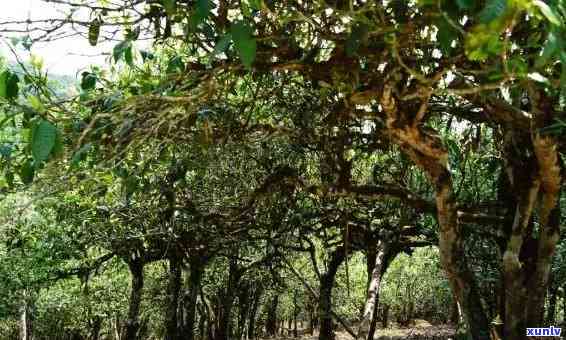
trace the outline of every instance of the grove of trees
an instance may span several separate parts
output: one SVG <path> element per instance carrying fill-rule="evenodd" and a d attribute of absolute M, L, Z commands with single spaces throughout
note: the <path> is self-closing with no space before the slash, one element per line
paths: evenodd
<path fill-rule="evenodd" d="M 0 21 L 3 54 L 17 56 L 15 63 L 0 58 L 0 339 L 115 339 L 220 340 L 315 334 L 321 340 L 334 340 L 338 329 L 356 339 L 373 339 L 377 329 L 423 319 L 435 324 L 454 324 L 461 339 L 526 339 L 526 327 L 561 326 L 566 316 L 566 244 L 561 238 L 566 121 L 566 0 L 283 0 L 41 0 L 59 8 L 60 17 Z M 73 83 L 52 76 L 32 48 L 68 38 L 85 39 L 108 55 L 107 63 L 79 71 Z"/>

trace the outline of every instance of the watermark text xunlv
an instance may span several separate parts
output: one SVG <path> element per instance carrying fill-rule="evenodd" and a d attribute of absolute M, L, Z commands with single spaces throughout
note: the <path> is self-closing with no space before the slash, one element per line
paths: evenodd
<path fill-rule="evenodd" d="M 527 328 L 526 331 L 526 335 L 529 336 L 543 336 L 556 337 L 561 335 L 561 328 L 556 328 L 552 326 L 551 327 L 535 328 Z"/>

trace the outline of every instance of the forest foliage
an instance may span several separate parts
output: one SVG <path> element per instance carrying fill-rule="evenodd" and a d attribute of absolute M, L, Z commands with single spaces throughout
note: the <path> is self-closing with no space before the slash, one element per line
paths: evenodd
<path fill-rule="evenodd" d="M 566 0 L 273 1 L 267 0 L 45 0 L 61 9 L 61 17 L 0 22 L 5 51 L 19 56 L 14 64 L 0 63 L 0 337 L 30 339 L 239 339 L 317 331 L 320 340 L 333 340 L 337 327 L 357 339 L 372 339 L 376 328 L 407 325 L 416 318 L 437 324 L 450 323 L 472 339 L 525 339 L 525 327 L 542 327 L 564 322 L 566 303 L 562 206 L 566 118 Z M 81 69 L 73 83 L 53 77 L 33 47 L 70 36 L 79 36 L 109 55 L 105 64 Z"/>

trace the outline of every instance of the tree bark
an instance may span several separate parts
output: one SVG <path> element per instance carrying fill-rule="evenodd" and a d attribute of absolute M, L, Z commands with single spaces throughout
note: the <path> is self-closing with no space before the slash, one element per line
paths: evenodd
<path fill-rule="evenodd" d="M 248 339 L 255 339 L 256 335 L 255 333 L 257 312 L 259 308 L 261 297 L 263 293 L 263 288 L 261 285 L 255 288 L 251 309 L 250 309 L 247 336 Z"/>
<path fill-rule="evenodd" d="M 241 339 L 246 327 L 247 317 L 249 313 L 250 303 L 250 288 L 248 284 L 244 284 L 240 286 L 238 297 L 238 301 L 237 305 L 239 310 L 238 316 L 238 320 L 236 335 L 235 339 Z"/>
<path fill-rule="evenodd" d="M 336 274 L 340 265 L 344 260 L 346 255 L 344 247 L 340 247 L 331 253 L 331 258 L 326 272 L 322 274 L 320 278 L 319 309 L 320 328 L 319 335 L 319 340 L 334 340 L 335 336 L 333 328 L 332 303 L 332 291 L 334 284 Z"/>
<path fill-rule="evenodd" d="M 562 165 L 556 149 L 556 142 L 549 137 L 542 137 L 534 135 L 533 140 L 534 157 L 527 152 L 517 153 L 515 145 L 509 145 L 507 159 L 510 164 L 507 169 L 511 183 L 519 197 L 516 205 L 515 216 L 503 258 L 503 264 L 505 291 L 505 303 L 504 338 L 517 339 L 526 339 L 525 328 L 531 325 L 541 325 L 544 320 L 544 307 L 548 288 L 551 263 L 559 237 L 560 215 L 559 197 L 562 178 Z M 539 226 L 538 237 L 533 236 L 534 224 L 533 216 L 536 211 Z"/>
<path fill-rule="evenodd" d="M 33 309 L 31 305 L 31 299 L 28 293 L 28 291 L 24 291 L 22 300 L 22 304 L 20 308 L 20 340 L 33 340 L 33 328 L 32 330 L 33 322 Z"/>
<path fill-rule="evenodd" d="M 191 256 L 189 259 L 189 274 L 187 275 L 185 295 L 183 301 L 183 308 L 184 312 L 183 325 L 182 327 L 184 336 L 186 340 L 194 340 L 194 327 L 196 316 L 196 311 L 197 299 L 200 289 L 205 262 L 204 259 L 199 256 Z"/>
<path fill-rule="evenodd" d="M 271 300 L 268 307 L 266 325 L 266 333 L 270 336 L 275 336 L 277 333 L 278 324 L 277 323 L 277 312 L 279 300 L 279 295 L 275 295 Z"/>
<path fill-rule="evenodd" d="M 386 252 L 386 243 L 380 239 L 374 249 L 368 249 L 368 261 L 373 264 L 373 268 L 371 269 L 369 285 L 367 291 L 367 297 L 361 322 L 358 329 L 357 338 L 360 339 L 365 339 L 372 340 L 375 330 L 376 313 L 379 301 L 379 290 L 383 271 L 385 254 Z M 369 259 L 370 255 L 374 260 Z"/>
<path fill-rule="evenodd" d="M 165 315 L 166 340 L 180 340 L 180 329 L 178 322 L 178 313 L 179 299 L 181 284 L 181 260 L 176 256 L 172 256 L 169 260 L 168 296 L 167 301 L 168 299 Z"/>
<path fill-rule="evenodd" d="M 139 317 L 144 281 L 143 269 L 144 265 L 140 260 L 129 261 L 128 265 L 131 275 L 131 288 L 129 306 L 128 315 L 128 319 L 126 320 L 124 340 L 136 340 L 139 327 Z"/>
<path fill-rule="evenodd" d="M 383 110 L 387 117 L 386 121 L 387 127 L 395 141 L 417 166 L 424 170 L 428 177 L 435 187 L 437 215 L 437 219 L 440 229 L 439 244 L 441 263 L 449 281 L 452 291 L 462 307 L 473 338 L 477 340 L 489 340 L 489 323 L 482 306 L 475 279 L 469 268 L 464 248 L 464 242 L 461 225 L 458 223 L 456 206 L 451 175 L 448 165 L 448 153 L 439 137 L 423 130 L 419 127 L 426 111 L 427 101 L 418 109 L 421 114 L 407 113 L 399 109 L 392 84 L 385 84 L 380 101 Z"/>
<path fill-rule="evenodd" d="M 296 289 L 293 296 L 293 335 L 296 339 L 298 336 L 297 322 L 298 310 L 298 295 Z"/>
<path fill-rule="evenodd" d="M 558 285 L 553 282 L 550 286 L 549 289 L 549 301 L 547 315 L 545 324 L 549 326 L 554 326 L 556 322 L 556 309 L 558 297 Z"/>
<path fill-rule="evenodd" d="M 231 259 L 229 266 L 229 272 L 227 286 L 220 302 L 220 313 L 218 321 L 218 329 L 215 335 L 215 340 L 226 340 L 230 339 L 230 328 L 231 314 L 235 295 L 240 278 L 240 274 L 238 269 L 237 260 Z"/>
<path fill-rule="evenodd" d="M 316 311 L 314 302 L 312 297 L 309 296 L 309 302 L 307 308 L 309 320 L 308 321 L 308 327 L 307 332 L 310 336 L 314 334 L 314 330 L 316 327 L 316 315 L 315 311 Z"/>

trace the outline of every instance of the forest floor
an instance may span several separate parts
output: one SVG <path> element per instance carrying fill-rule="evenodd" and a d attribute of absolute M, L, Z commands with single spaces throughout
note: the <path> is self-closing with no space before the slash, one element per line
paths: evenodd
<path fill-rule="evenodd" d="M 375 340 L 390 340 L 405 339 L 409 340 L 414 339 L 432 339 L 436 340 L 453 339 L 456 332 L 455 326 L 447 325 L 429 325 L 425 327 L 408 327 L 406 328 L 398 327 L 376 330 Z M 272 340 L 317 340 L 319 335 L 315 333 L 313 336 L 307 335 L 300 336 L 298 339 L 291 336 L 280 336 Z M 353 337 L 344 331 L 336 331 L 336 340 L 353 340 Z"/>

